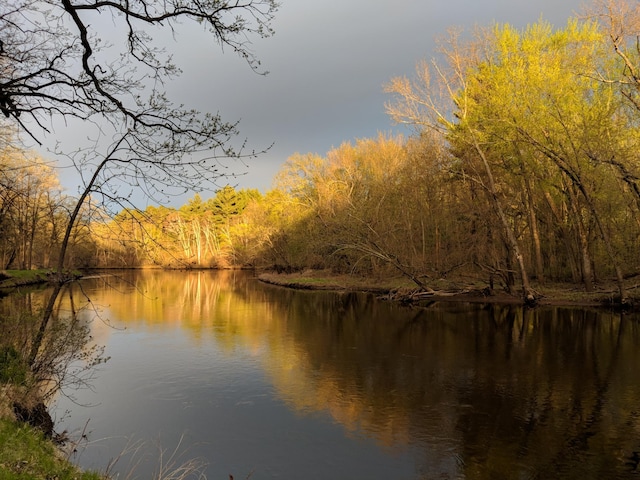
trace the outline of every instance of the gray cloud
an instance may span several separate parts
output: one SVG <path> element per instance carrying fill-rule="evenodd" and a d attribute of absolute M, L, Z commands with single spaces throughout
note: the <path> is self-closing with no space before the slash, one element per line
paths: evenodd
<path fill-rule="evenodd" d="M 275 143 L 269 152 L 248 162 L 249 170 L 234 182 L 240 187 L 268 189 L 275 174 L 286 159 L 295 152 L 323 154 L 343 142 L 397 130 L 384 112 L 384 102 L 389 99 L 383 92 L 383 84 L 398 75 L 412 75 L 417 61 L 435 56 L 435 38 L 444 35 L 449 27 L 462 26 L 466 28 L 498 22 L 522 27 L 543 18 L 560 27 L 582 6 L 582 0 L 542 1 L 520 0 L 283 0 L 274 25 L 277 35 L 268 39 L 255 39 L 253 47 L 269 76 L 257 75 L 231 52 L 220 53 L 219 48 L 205 33 L 196 30 L 178 31 L 177 44 L 168 46 L 173 50 L 175 60 L 184 72 L 179 80 L 168 86 L 169 92 L 178 101 L 205 111 L 219 112 L 228 120 L 240 120 L 241 133 L 248 138 L 249 146 L 258 150 Z M 241 164 L 233 170 L 240 173 L 246 170 Z"/>
<path fill-rule="evenodd" d="M 509 23 L 519 27 L 535 22 L 542 17 L 558 26 L 564 25 L 569 17 L 581 8 L 581 0 L 546 1 L 498 0 L 491 1 L 471 0 L 432 1 L 426 0 L 333 0 L 320 2 L 300 0 L 284 0 L 275 25 L 276 37 L 255 43 L 255 49 L 270 73 L 267 77 L 256 77 L 236 61 L 220 80 L 223 91 L 232 90 L 236 91 L 218 102 L 212 97 L 211 108 L 219 105 L 221 111 L 233 118 L 241 118 L 242 131 L 257 148 L 275 142 L 273 149 L 267 154 L 250 163 L 249 173 L 238 182 L 241 187 L 269 188 L 272 177 L 287 158 L 295 152 L 324 154 L 333 147 L 356 138 L 375 136 L 377 132 L 397 130 L 384 112 L 384 102 L 389 99 L 383 92 L 383 85 L 396 75 L 412 75 L 417 61 L 435 56 L 435 38 L 444 35 L 449 27 L 460 26 L 470 29 L 475 25 L 488 25 L 494 22 Z"/>

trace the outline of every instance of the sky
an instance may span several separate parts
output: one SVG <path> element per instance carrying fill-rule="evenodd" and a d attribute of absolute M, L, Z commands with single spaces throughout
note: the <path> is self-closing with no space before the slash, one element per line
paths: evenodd
<path fill-rule="evenodd" d="M 557 27 L 563 27 L 569 18 L 583 11 L 584 0 L 282 0 L 274 22 L 275 36 L 266 39 L 252 38 L 252 48 L 269 75 L 259 75 L 230 51 L 223 51 L 202 32 L 193 28 L 178 31 L 175 44 L 169 45 L 183 74 L 170 86 L 169 95 L 176 101 L 211 113 L 219 112 L 226 121 L 238 121 L 242 139 L 246 137 L 249 149 L 262 150 L 272 145 L 269 151 L 245 163 L 228 163 L 229 169 L 239 175 L 228 182 L 238 188 L 257 188 L 264 193 L 272 187 L 274 177 L 286 160 L 295 153 L 316 153 L 323 156 L 333 148 L 356 139 L 377 137 L 378 133 L 410 133 L 392 122 L 385 112 L 384 104 L 392 98 L 384 91 L 384 85 L 396 76 L 412 76 L 417 62 L 436 56 L 436 39 L 445 35 L 449 27 L 462 27 L 468 32 L 474 27 L 506 22 L 520 29 L 543 18 Z M 73 195 L 77 189 L 72 175 L 61 175 L 62 182 Z M 204 192 L 202 197 L 209 198 L 213 193 Z"/>

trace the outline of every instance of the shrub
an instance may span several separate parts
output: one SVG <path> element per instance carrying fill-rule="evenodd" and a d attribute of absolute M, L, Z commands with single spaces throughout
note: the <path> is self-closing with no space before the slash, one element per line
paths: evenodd
<path fill-rule="evenodd" d="M 25 384 L 27 377 L 28 367 L 16 349 L 11 346 L 0 346 L 0 383 L 9 383 L 18 385 Z"/>

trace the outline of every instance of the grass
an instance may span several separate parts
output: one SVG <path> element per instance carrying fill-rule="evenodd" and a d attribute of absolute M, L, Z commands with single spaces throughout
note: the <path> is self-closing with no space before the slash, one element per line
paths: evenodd
<path fill-rule="evenodd" d="M 94 472 L 83 472 L 62 457 L 52 442 L 44 438 L 42 433 L 26 425 L 7 419 L 0 419 L 0 480 L 54 479 L 63 480 L 100 480 L 104 477 Z"/>
<path fill-rule="evenodd" d="M 377 292 L 382 293 L 388 291 L 406 288 L 415 288 L 415 284 L 403 277 L 397 277 L 378 279 L 342 274 L 336 274 L 322 270 L 306 270 L 302 272 L 289 274 L 279 274 L 264 272 L 258 277 L 263 281 L 292 288 L 327 290 L 344 290 Z"/>
<path fill-rule="evenodd" d="M 40 269 L 38 270 L 6 270 L 0 271 L 0 288 L 10 288 L 27 285 L 42 283 L 47 282 L 47 274 L 51 271 L 44 269 Z"/>
<path fill-rule="evenodd" d="M 20 355 L 14 347 L 10 346 L 0 346 L 0 383 L 9 383 L 19 385 L 25 383 L 28 375 L 28 365 L 21 359 Z"/>
<path fill-rule="evenodd" d="M 41 284 L 49 282 L 53 279 L 58 279 L 62 278 L 67 280 L 80 278 L 82 276 L 80 271 L 75 270 L 70 272 L 64 272 L 61 274 L 54 274 L 51 269 L 38 269 L 34 270 L 0 270 L 0 289 L 7 289 L 24 286 Z"/>
<path fill-rule="evenodd" d="M 377 293 L 396 292 L 402 295 L 416 290 L 417 286 L 406 277 L 368 278 L 351 275 L 337 274 L 324 270 L 307 270 L 299 273 L 281 274 L 265 272 L 258 276 L 262 281 L 290 288 L 328 290 L 366 291 Z M 582 284 L 560 283 L 547 283 L 543 285 L 533 285 L 534 290 L 540 295 L 540 305 L 606 306 L 614 304 L 617 293 L 616 284 L 610 281 L 600 285 L 592 292 L 585 292 Z M 427 278 L 423 279 L 429 288 L 441 292 L 482 292 L 488 285 L 480 279 L 461 276 L 451 276 L 451 278 Z M 516 286 L 516 291 L 511 295 L 506 294 L 500 285 L 496 285 L 493 295 L 489 297 L 476 296 L 484 302 L 499 303 L 512 303 L 518 296 L 517 290 L 521 287 Z M 627 285 L 629 297 L 636 309 L 640 304 L 640 285 Z M 442 298 L 455 301 L 463 298 L 460 296 Z"/>
<path fill-rule="evenodd" d="M 50 271 L 46 269 L 36 269 L 34 270 L 4 270 L 3 272 L 10 277 L 18 279 L 32 279 L 36 278 L 40 276 L 44 276 Z"/>
<path fill-rule="evenodd" d="M 46 437 L 42 431 L 22 422 L 16 422 L 14 414 L 14 403 L 29 396 L 25 389 L 30 377 L 29 367 L 18 350 L 10 344 L 0 345 L 0 480 L 36 479 L 41 480 L 100 480 L 106 477 L 94 472 L 83 472 L 63 457 L 61 452 L 51 439 Z M 3 342 L 9 343 L 2 328 L 0 323 L 0 332 Z M 25 274 L 20 278 L 29 278 Z"/>

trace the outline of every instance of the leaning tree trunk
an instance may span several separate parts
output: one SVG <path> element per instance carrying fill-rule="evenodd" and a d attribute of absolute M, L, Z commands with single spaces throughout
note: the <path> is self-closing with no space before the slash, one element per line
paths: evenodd
<path fill-rule="evenodd" d="M 540 149 L 540 151 L 556 165 L 570 180 L 574 186 L 581 194 L 595 222 L 605 247 L 606 252 L 615 270 L 616 280 L 620 298 L 620 305 L 626 304 L 628 300 L 621 268 L 618 260 L 616 257 L 611 240 L 607 231 L 602 223 L 599 213 L 591 196 L 577 171 L 567 160 L 562 154 L 532 138 L 530 135 L 526 135 L 535 147 Z"/>
<path fill-rule="evenodd" d="M 589 242 L 587 230 L 584 224 L 576 196 L 570 183 L 567 188 L 571 211 L 572 211 L 574 216 L 578 237 L 582 268 L 582 280 L 586 291 L 591 293 L 594 289 L 594 276 L 591 255 L 589 251 Z"/>
<path fill-rule="evenodd" d="M 595 204 L 580 177 L 561 157 L 554 155 L 550 157 L 558 166 L 571 180 L 583 197 L 588 208 L 595 222 L 604 244 L 606 252 L 614 268 L 618 290 L 620 298 L 620 304 L 625 305 L 628 301 L 622 272 L 619 261 L 616 257 L 610 237 L 601 220 L 599 213 L 596 208 Z"/>
<path fill-rule="evenodd" d="M 53 282 L 54 288 L 50 296 L 44 309 L 38 330 L 32 344 L 28 360 L 30 368 L 34 366 L 43 341 L 46 330 L 53 313 L 56 302 L 61 291 L 64 285 L 74 278 L 64 271 L 65 260 L 67 256 L 67 250 L 72 233 L 83 205 L 85 201 L 90 194 L 99 175 L 104 167 L 111 159 L 111 155 L 116 152 L 120 145 L 125 140 L 126 134 L 113 146 L 110 154 L 105 157 L 95 171 L 92 177 L 79 198 L 68 220 L 59 254 L 57 268 L 50 280 Z"/>
<path fill-rule="evenodd" d="M 517 263 L 521 278 L 523 299 L 526 304 L 536 304 L 536 297 L 531 287 L 523 256 L 513 230 L 510 225 L 507 217 L 502 207 L 497 194 L 492 170 L 487 158 L 474 135 L 471 133 L 474 147 L 481 159 L 487 175 L 487 182 L 486 189 L 489 195 L 490 200 L 503 227 L 511 251 Z"/>

